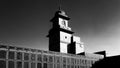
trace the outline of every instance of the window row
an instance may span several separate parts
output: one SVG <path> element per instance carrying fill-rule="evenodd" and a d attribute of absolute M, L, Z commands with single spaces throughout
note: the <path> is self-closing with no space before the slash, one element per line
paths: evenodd
<path fill-rule="evenodd" d="M 84 66 L 76 65 L 72 65 L 60 64 L 46 63 L 41 64 L 43 63 L 37 63 L 33 62 L 29 63 L 30 62 L 25 62 L 17 61 L 16 63 L 13 61 L 8 61 L 8 68 L 91 68 L 88 66 Z M 6 61 L 2 60 L 0 60 L 0 68 L 7 68 L 7 66 Z"/>
<path fill-rule="evenodd" d="M 57 63 L 70 64 L 86 64 L 84 65 L 88 64 L 91 65 L 89 64 L 93 64 L 94 61 L 90 60 L 80 59 L 72 58 L 68 57 L 70 58 L 58 56 L 44 55 L 40 54 L 28 53 L 16 52 L 16 56 L 15 55 L 15 52 L 13 51 L 9 51 L 8 54 L 8 59 L 13 59 L 14 61 L 15 57 L 16 57 L 17 60 L 23 60 L 23 59 L 27 61 L 27 60 L 36 61 L 36 60 L 40 62 L 47 62 L 54 63 L 52 62 Z M 3 58 L 1 59 L 6 59 L 7 52 L 3 50 L 0 50 L 0 59 Z"/>
<path fill-rule="evenodd" d="M 3 50 L 0 50 L 0 58 L 2 59 L 6 59 L 7 52 Z M 15 59 L 15 52 L 13 51 L 9 51 L 8 54 L 8 59 Z M 16 55 L 16 59 L 18 60 L 22 60 L 23 58 L 22 59 L 23 53 L 21 52 L 17 52 Z M 24 53 L 24 60 L 29 60 L 29 56 L 30 54 L 28 53 Z M 31 60 L 35 60 L 35 54 L 31 54 L 31 58 Z"/>
<path fill-rule="evenodd" d="M 12 59 L 15 60 L 13 59 L 20 60 L 24 60 L 22 59 L 27 60 L 35 61 L 36 60 L 42 62 L 42 61 L 46 62 L 50 61 L 48 62 L 53 62 L 53 58 L 54 60 L 53 56 L 49 56 L 49 57 L 46 55 L 37 54 L 36 56 L 36 54 L 28 53 L 16 52 L 16 55 L 14 51 L 9 51 L 8 54 L 8 59 Z M 7 55 L 7 51 L 3 50 L 0 50 L 0 59 L 6 59 Z M 23 57 L 23 55 L 24 55 L 24 56 Z M 16 58 L 15 59 L 15 57 L 16 57 Z"/>

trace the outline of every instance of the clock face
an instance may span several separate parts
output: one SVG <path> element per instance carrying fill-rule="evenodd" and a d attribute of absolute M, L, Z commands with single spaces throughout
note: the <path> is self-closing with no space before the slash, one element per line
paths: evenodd
<path fill-rule="evenodd" d="M 60 31 L 60 41 L 68 43 L 71 43 L 71 36 L 73 35 Z"/>

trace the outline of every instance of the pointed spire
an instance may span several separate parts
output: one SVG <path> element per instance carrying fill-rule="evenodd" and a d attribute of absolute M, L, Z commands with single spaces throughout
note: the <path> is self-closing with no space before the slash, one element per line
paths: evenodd
<path fill-rule="evenodd" d="M 61 0 L 57 0 L 59 1 L 59 5 L 58 9 L 57 14 L 68 17 L 65 12 L 65 11 L 62 10 L 61 4 Z"/>
<path fill-rule="evenodd" d="M 61 0 L 59 0 L 59 10 L 61 10 Z"/>

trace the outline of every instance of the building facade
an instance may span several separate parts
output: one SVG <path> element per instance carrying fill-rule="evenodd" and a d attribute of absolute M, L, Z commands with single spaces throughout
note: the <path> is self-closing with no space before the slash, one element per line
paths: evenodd
<path fill-rule="evenodd" d="M 49 38 L 49 51 L 47 51 L 36 49 L 20 47 L 4 45 L 0 45 L 0 68 L 91 68 L 92 66 L 95 62 L 100 60 L 104 58 L 104 56 L 99 54 L 94 54 L 86 53 L 84 50 L 84 46 L 82 41 L 81 43 L 80 37 L 72 35 L 74 33 L 68 25 L 68 20 L 70 20 L 70 19 L 66 14 L 64 11 L 60 10 L 56 12 L 54 17 L 51 20 L 52 24 L 53 22 L 53 27 L 51 28 L 47 37 Z M 82 53 L 83 55 L 80 54 Z"/>
<path fill-rule="evenodd" d="M 12 46 L 0 45 L 0 68 L 88 68 L 92 67 L 93 64 L 97 61 L 103 58 L 103 56 L 101 55 L 91 54 L 87 53 L 84 55 L 80 55 L 70 54 L 62 53 L 58 52 L 48 51 L 41 50 L 28 48 L 18 47 Z"/>

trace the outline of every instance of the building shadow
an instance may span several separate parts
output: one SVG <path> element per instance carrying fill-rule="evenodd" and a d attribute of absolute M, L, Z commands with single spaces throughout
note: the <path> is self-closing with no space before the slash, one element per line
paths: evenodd
<path fill-rule="evenodd" d="M 116 56 L 107 57 L 99 61 L 95 62 L 95 64 L 93 64 L 91 68 L 120 68 L 120 55 Z"/>

